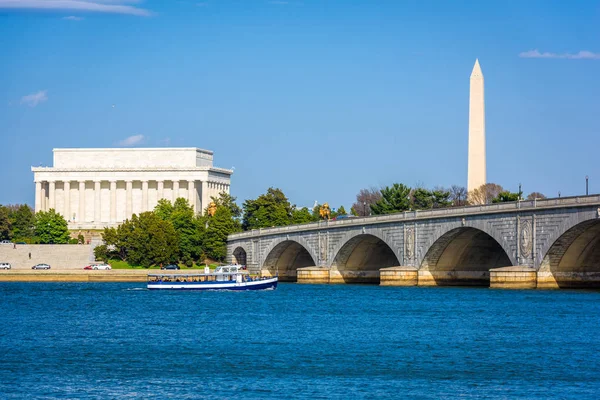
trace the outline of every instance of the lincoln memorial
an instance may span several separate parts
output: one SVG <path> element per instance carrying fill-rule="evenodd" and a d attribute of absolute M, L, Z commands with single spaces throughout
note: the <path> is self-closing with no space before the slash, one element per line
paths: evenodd
<path fill-rule="evenodd" d="M 229 193 L 232 170 L 213 167 L 213 152 L 196 148 L 107 148 L 105 149 L 53 149 L 53 167 L 32 167 L 36 187 L 35 196 L 35 211 L 54 209 L 65 217 L 69 224 L 69 229 L 100 229 L 106 226 L 115 226 L 132 216 L 141 212 L 153 210 L 160 198 L 172 201 L 180 197 L 186 198 L 198 213 L 207 207 L 211 197 L 223 192 Z"/>

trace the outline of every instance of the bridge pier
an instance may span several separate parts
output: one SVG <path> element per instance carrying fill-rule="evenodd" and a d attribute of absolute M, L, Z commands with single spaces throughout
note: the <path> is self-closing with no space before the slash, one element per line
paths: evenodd
<path fill-rule="evenodd" d="M 330 269 L 328 268 L 313 266 L 298 268 L 297 271 L 297 283 L 304 284 L 326 284 L 330 283 Z"/>
<path fill-rule="evenodd" d="M 535 269 L 527 266 L 513 266 L 509 267 L 490 269 L 490 288 L 515 289 L 534 289 L 538 287 L 538 274 Z"/>
<path fill-rule="evenodd" d="M 383 268 L 379 270 L 380 272 L 380 286 L 417 286 L 418 282 L 418 271 L 415 267 L 409 266 L 397 266 L 395 267 Z"/>

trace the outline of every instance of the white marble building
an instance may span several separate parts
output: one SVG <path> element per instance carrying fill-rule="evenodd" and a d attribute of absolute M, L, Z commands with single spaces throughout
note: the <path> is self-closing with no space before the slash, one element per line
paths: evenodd
<path fill-rule="evenodd" d="M 35 199 L 35 211 L 54 209 L 68 220 L 70 229 L 97 229 L 117 225 L 133 215 L 152 210 L 160 199 L 174 200 L 179 197 L 187 198 L 197 212 L 202 212 L 208 204 L 211 196 L 216 196 L 221 192 L 229 193 L 232 170 L 213 167 L 213 152 L 196 148 L 107 148 L 105 149 L 53 149 L 53 167 L 32 167 L 36 186 Z"/>

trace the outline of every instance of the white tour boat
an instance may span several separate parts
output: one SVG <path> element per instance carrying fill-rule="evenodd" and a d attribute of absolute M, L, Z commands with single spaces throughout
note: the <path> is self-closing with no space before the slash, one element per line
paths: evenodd
<path fill-rule="evenodd" d="M 223 266 L 218 266 L 212 274 L 207 266 L 202 274 L 148 274 L 147 289 L 154 289 L 163 290 L 167 289 L 172 290 L 257 290 L 274 289 L 277 287 L 278 277 L 251 277 L 242 265 L 227 265 Z"/>

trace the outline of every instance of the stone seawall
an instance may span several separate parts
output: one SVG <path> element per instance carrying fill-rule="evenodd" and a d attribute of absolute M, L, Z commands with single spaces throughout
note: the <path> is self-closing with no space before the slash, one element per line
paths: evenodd
<path fill-rule="evenodd" d="M 49 264 L 53 270 L 74 269 L 81 269 L 85 266 L 90 264 L 94 259 L 93 253 L 91 245 L 71 245 L 67 244 L 55 245 L 21 245 L 17 244 L 16 246 L 6 244 L 0 246 L 0 263 L 7 262 L 11 264 L 13 270 L 24 269 L 29 269 L 36 264 L 43 263 Z"/>
<path fill-rule="evenodd" d="M 0 270 L 0 282 L 142 282 L 146 283 L 148 274 L 156 274 L 162 272 L 159 270 L 143 270 L 111 270 L 107 271 L 99 270 L 60 270 L 56 271 L 52 270 Z M 168 271 L 169 274 L 180 274 L 199 273 L 198 269 L 193 272 L 189 271 Z"/>

